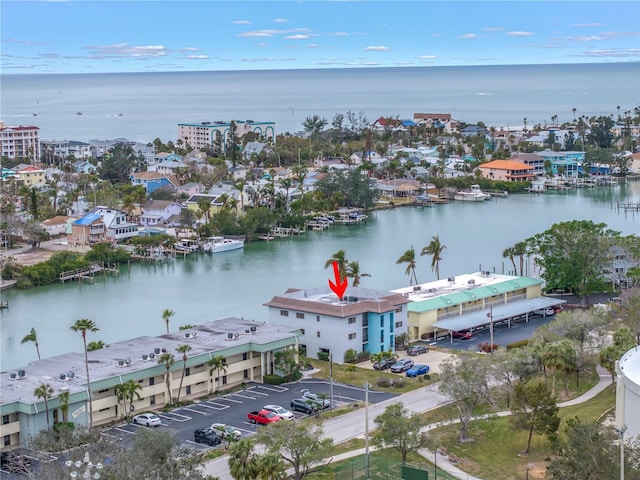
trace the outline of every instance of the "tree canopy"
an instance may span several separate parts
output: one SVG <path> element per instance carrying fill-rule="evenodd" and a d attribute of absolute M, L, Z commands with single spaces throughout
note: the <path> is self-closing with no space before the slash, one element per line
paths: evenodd
<path fill-rule="evenodd" d="M 406 463 L 407 455 L 425 446 L 427 439 L 426 435 L 421 432 L 421 429 L 426 426 L 427 422 L 423 416 L 417 413 L 411 414 L 401 401 L 390 405 L 386 407 L 384 413 L 376 417 L 374 421 L 378 428 L 373 440 L 373 444 L 381 448 L 391 447 L 401 454 L 403 464 Z"/>

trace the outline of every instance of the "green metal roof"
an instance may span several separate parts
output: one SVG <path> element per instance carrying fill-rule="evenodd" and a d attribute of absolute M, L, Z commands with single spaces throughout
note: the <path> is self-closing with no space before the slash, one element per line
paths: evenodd
<path fill-rule="evenodd" d="M 420 313 L 467 303 L 472 301 L 510 292 L 527 287 L 542 284 L 541 280 L 528 277 L 519 277 L 514 279 L 509 280 L 490 285 L 473 288 L 466 290 L 422 300 L 411 302 L 408 306 L 408 311 Z"/>

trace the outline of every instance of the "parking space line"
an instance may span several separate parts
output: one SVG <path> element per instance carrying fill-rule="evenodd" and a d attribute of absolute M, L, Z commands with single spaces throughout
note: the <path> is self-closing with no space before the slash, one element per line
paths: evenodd
<path fill-rule="evenodd" d="M 185 442 L 191 444 L 200 448 L 205 451 L 212 450 L 216 447 L 213 447 L 205 445 L 189 440 L 185 440 Z"/>
<path fill-rule="evenodd" d="M 281 393 L 289 390 L 288 388 L 274 385 L 267 386 L 263 385 L 256 385 L 255 388 L 259 388 L 271 391 L 273 391 Z"/>
<path fill-rule="evenodd" d="M 227 397 L 229 396 L 225 396 L 223 397 L 222 398 L 222 399 L 232 402 L 236 403 L 240 403 L 240 404 L 244 403 L 244 402 L 236 400 L 234 400 Z"/>
<path fill-rule="evenodd" d="M 269 396 L 269 394 L 260 392 L 256 390 L 255 391 L 255 386 L 247 388 L 247 390 L 251 390 L 251 392 L 249 393 L 256 394 L 265 396 Z"/>
<path fill-rule="evenodd" d="M 134 435 L 135 435 L 135 433 L 125 429 L 117 427 L 114 427 L 114 431 L 115 430 L 129 434 Z M 136 425 L 137 428 L 142 428 L 142 426 L 140 426 Z"/>
<path fill-rule="evenodd" d="M 166 412 L 162 414 L 157 414 L 162 418 L 164 418 L 170 420 L 179 422 L 183 422 L 187 421 L 191 419 L 191 417 L 172 412 Z M 179 417 L 177 418 L 173 418 L 175 417 Z M 172 417 L 173 414 L 174 417 Z"/>
<path fill-rule="evenodd" d="M 182 410 L 185 410 L 193 413 L 197 413 L 203 415 L 208 415 L 208 413 L 206 412 L 202 412 L 198 410 L 196 410 L 192 408 L 187 407 L 183 407 Z"/>
<path fill-rule="evenodd" d="M 247 395 L 243 395 L 236 393 L 231 394 L 229 395 L 237 396 L 241 398 L 244 398 L 254 400 L 258 398 L 256 397 L 252 397 Z"/>
<path fill-rule="evenodd" d="M 207 401 L 206 403 L 201 403 L 197 405 L 199 406 L 219 411 L 229 408 L 231 406 L 222 404 L 218 404 L 214 402 Z M 217 406 L 212 406 L 214 405 L 219 405 Z"/>

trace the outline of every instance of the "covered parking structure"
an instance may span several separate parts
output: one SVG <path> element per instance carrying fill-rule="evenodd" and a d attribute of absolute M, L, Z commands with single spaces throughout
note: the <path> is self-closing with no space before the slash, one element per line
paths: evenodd
<path fill-rule="evenodd" d="M 524 319 L 527 323 L 533 311 L 558 306 L 567 302 L 564 300 L 546 297 L 538 297 L 536 298 L 527 299 L 505 304 L 497 303 L 488 307 L 488 309 L 479 310 L 469 313 L 435 322 L 432 326 L 434 329 L 434 340 L 437 341 L 438 335 L 437 336 L 438 329 L 445 330 L 449 332 L 450 341 L 453 342 L 453 336 L 454 332 L 458 332 L 476 329 L 497 324 L 505 323 L 511 328 L 511 322 L 516 318 L 524 316 Z"/>

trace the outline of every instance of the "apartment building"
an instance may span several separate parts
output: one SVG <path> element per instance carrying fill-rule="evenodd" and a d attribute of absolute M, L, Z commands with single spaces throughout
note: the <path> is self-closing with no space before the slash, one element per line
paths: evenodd
<path fill-rule="evenodd" d="M 39 161 L 40 157 L 39 127 L 33 126 L 5 126 L 4 122 L 0 122 L 0 134 L 1 156 L 12 159 L 19 158 L 29 159 L 32 163 Z"/>
<path fill-rule="evenodd" d="M 311 289 L 291 289 L 281 295 L 277 295 L 265 305 L 269 307 L 268 316 L 269 323 L 286 325 L 301 330 L 299 338 L 300 347 L 309 358 L 318 358 L 318 352 L 331 353 L 335 361 L 343 362 L 345 351 L 352 349 L 359 353 L 365 352 L 374 353 L 395 349 L 395 336 L 407 332 L 407 304 L 409 300 L 402 295 L 388 291 L 349 286 L 341 300 L 328 286 Z"/>
<path fill-rule="evenodd" d="M 101 425 L 120 419 L 125 413 L 114 389 L 118 385 L 132 380 L 143 386 L 128 413 L 132 414 L 161 408 L 179 395 L 181 399 L 192 399 L 206 395 L 218 389 L 224 389 L 249 381 L 261 382 L 264 375 L 274 373 L 273 364 L 276 352 L 286 349 L 296 349 L 299 331 L 285 326 L 229 317 L 200 324 L 187 331 L 181 331 L 155 337 L 141 337 L 110 344 L 108 348 L 88 352 L 92 396 L 93 426 Z M 2 450 L 23 445 L 28 437 L 47 427 L 46 409 L 43 400 L 34 396 L 34 390 L 46 382 L 55 390 L 48 402 L 50 422 L 62 421 L 59 395 L 63 392 L 69 392 L 68 420 L 79 425 L 87 425 L 89 413 L 87 380 L 83 352 L 75 352 L 32 362 L 27 367 L 1 373 L 0 403 Z M 157 360 L 164 353 L 174 354 L 175 362 L 168 372 L 170 379 L 170 391 L 166 383 L 167 368 Z M 183 366 L 182 355 L 175 349 L 186 344 L 190 346 L 182 388 L 178 393 Z M 212 371 L 207 362 L 217 355 L 225 359 L 226 371 Z"/>
<path fill-rule="evenodd" d="M 183 140 L 188 145 L 194 149 L 209 148 L 215 143 L 217 132 L 220 132 L 221 138 L 223 143 L 222 148 L 227 143 L 230 131 L 231 122 L 219 121 L 213 122 L 191 123 L 182 123 L 178 124 L 178 138 Z M 254 132 L 260 136 L 265 138 L 273 143 L 276 141 L 276 122 L 258 122 L 250 120 L 242 121 L 234 120 L 236 127 L 236 134 L 239 138 L 250 132 Z"/>

